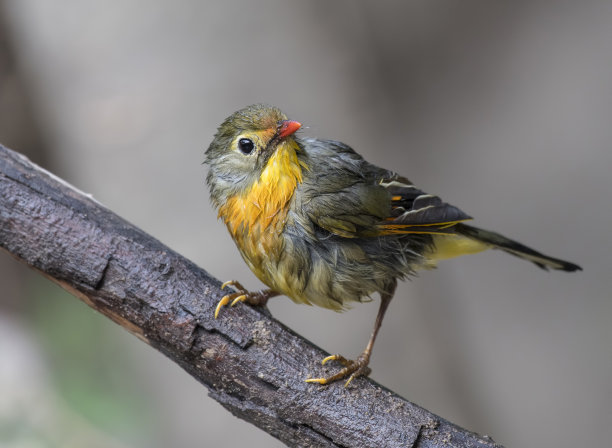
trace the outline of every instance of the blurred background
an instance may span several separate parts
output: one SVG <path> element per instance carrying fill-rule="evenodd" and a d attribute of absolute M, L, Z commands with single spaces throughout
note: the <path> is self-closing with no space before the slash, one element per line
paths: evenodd
<path fill-rule="evenodd" d="M 474 224 L 503 233 L 548 254 L 581 264 L 585 271 L 573 274 L 540 271 L 530 264 L 494 251 L 441 263 L 438 269 L 399 286 L 372 358 L 373 378 L 412 401 L 460 425 L 487 435 L 509 447 L 607 446 L 612 436 L 612 299 L 610 223 L 612 219 L 612 5 L 608 0 L 562 1 L 325 1 L 293 2 L 117 0 L 0 0 L 0 141 L 77 186 L 221 279 L 239 278 L 249 288 L 259 288 L 209 204 L 202 158 L 218 124 L 233 111 L 255 102 L 273 103 L 306 126 L 301 134 L 344 140 L 373 163 L 396 169 L 425 190 L 439 195 L 477 218 Z M 166 358 L 13 259 L 0 252 L 0 447 L 97 447 L 236 446 L 273 447 L 281 444 L 256 428 L 233 417 L 207 395 L 207 390 Z M 368 340 L 379 300 L 341 314 L 294 304 L 282 297 L 270 302 L 271 314 L 326 350 L 357 357 Z"/>

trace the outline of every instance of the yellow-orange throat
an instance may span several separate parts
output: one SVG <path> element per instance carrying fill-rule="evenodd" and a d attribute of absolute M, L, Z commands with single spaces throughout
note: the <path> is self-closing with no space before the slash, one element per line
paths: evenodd
<path fill-rule="evenodd" d="M 262 232 L 271 226 L 284 225 L 288 205 L 298 184 L 302 182 L 302 168 L 308 169 L 306 165 L 298 159 L 296 152 L 300 150 L 294 140 L 286 140 L 279 143 L 274 153 L 269 159 L 258 180 L 246 191 L 231 197 L 219 208 L 219 217 L 223 218 L 234 239 L 256 230 Z"/>

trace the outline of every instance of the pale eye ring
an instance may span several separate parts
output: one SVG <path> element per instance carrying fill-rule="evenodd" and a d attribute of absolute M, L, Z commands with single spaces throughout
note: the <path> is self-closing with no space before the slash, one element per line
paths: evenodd
<path fill-rule="evenodd" d="M 255 147 L 255 146 L 252 140 L 247 138 L 240 138 L 238 142 L 238 148 L 243 154 L 248 155 L 252 153 Z"/>

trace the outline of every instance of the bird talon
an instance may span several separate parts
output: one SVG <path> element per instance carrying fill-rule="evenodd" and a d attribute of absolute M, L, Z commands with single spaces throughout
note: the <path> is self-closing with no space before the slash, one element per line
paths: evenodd
<path fill-rule="evenodd" d="M 220 300 L 216 307 L 214 316 L 216 320 L 217 318 L 219 313 L 222 307 L 223 307 L 228 304 L 231 299 L 230 300 L 230 295 L 226 295 Z"/>
<path fill-rule="evenodd" d="M 235 280 L 231 280 L 224 282 L 221 286 L 221 288 L 222 290 L 229 286 L 231 286 L 235 288 L 235 289 L 239 291 L 243 291 L 245 290 L 243 286 L 237 281 Z"/>
<path fill-rule="evenodd" d="M 233 300 L 230 306 L 232 307 L 236 305 L 239 302 L 243 302 L 247 300 L 247 295 L 245 294 L 241 294 Z"/>
<path fill-rule="evenodd" d="M 353 372 L 345 383 L 344 385 L 345 389 L 354 379 L 359 377 L 362 376 L 368 376 L 371 372 L 371 370 L 367 365 L 359 367 L 355 372 Z"/>
<path fill-rule="evenodd" d="M 347 388 L 348 386 L 355 377 L 355 374 L 352 374 L 346 382 L 345 381 L 344 387 Z"/>
<path fill-rule="evenodd" d="M 342 379 L 349 377 L 343 386 L 346 387 L 356 378 L 369 375 L 372 370 L 368 367 L 369 357 L 369 353 L 364 353 L 355 360 L 349 360 L 340 355 L 332 355 L 328 356 L 321 361 L 323 365 L 330 361 L 339 361 L 344 367 L 339 372 L 331 376 L 327 377 L 307 379 L 305 381 L 309 383 L 317 383 L 323 385 Z"/>
<path fill-rule="evenodd" d="M 325 365 L 327 362 L 332 361 L 337 359 L 337 356 L 335 355 L 330 355 L 323 359 L 321 362 L 322 365 Z"/>
<path fill-rule="evenodd" d="M 317 383 L 323 385 L 327 383 L 327 379 L 325 378 L 309 378 L 311 379 L 306 379 L 305 382 L 310 383 Z"/>
<path fill-rule="evenodd" d="M 247 300 L 247 295 L 249 294 L 239 282 L 235 280 L 230 280 L 225 282 L 221 286 L 222 290 L 230 286 L 236 290 L 236 292 L 225 295 L 219 302 L 216 307 L 214 317 L 217 318 L 220 311 L 222 307 L 226 306 L 231 301 L 230 307 L 233 307 L 237 302 Z"/>
<path fill-rule="evenodd" d="M 322 365 L 325 365 L 327 362 L 332 361 L 337 361 L 346 367 L 352 364 L 352 361 L 347 359 L 341 355 L 335 354 L 336 355 L 331 355 L 327 357 L 322 360 Z"/>
<path fill-rule="evenodd" d="M 224 289 L 230 285 L 235 291 L 224 296 L 217 305 L 214 316 L 217 318 L 221 308 L 231 302 L 230 306 L 232 307 L 241 302 L 245 302 L 257 306 L 264 306 L 269 298 L 279 294 L 275 291 L 271 290 L 265 290 L 257 292 L 249 292 L 236 280 L 225 281 L 221 286 L 221 289 Z"/>

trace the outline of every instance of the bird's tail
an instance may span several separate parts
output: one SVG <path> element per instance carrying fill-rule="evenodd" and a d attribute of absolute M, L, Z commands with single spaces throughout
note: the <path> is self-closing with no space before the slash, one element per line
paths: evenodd
<path fill-rule="evenodd" d="M 532 262 L 542 269 L 547 270 L 550 268 L 570 272 L 582 270 L 581 267 L 573 263 L 547 256 L 528 247 L 494 232 L 473 227 L 462 223 L 457 223 L 453 228 L 456 233 L 489 245 L 494 248 L 499 249 L 518 257 Z"/>

